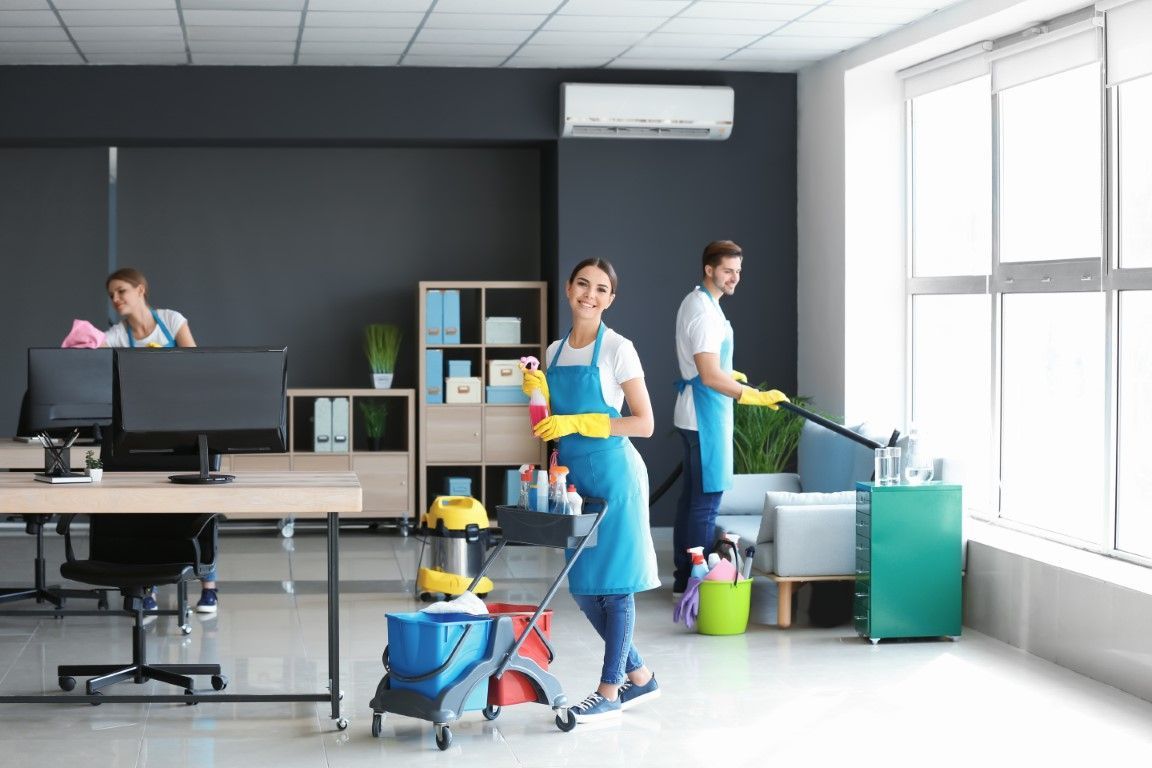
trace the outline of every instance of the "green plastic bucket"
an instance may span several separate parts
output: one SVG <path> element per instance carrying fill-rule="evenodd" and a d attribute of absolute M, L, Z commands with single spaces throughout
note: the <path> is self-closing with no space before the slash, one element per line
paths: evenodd
<path fill-rule="evenodd" d="M 699 633 L 709 635 L 732 635 L 741 634 L 746 631 L 749 617 L 752 579 L 748 578 L 734 583 L 730 581 L 702 581 L 699 586 L 699 605 L 697 619 L 697 629 Z"/>

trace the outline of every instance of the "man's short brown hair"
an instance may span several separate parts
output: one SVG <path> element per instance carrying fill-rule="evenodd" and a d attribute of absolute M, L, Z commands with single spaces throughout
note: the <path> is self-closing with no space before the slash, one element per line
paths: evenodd
<path fill-rule="evenodd" d="M 724 258 L 731 257 L 742 257 L 742 250 L 740 246 L 731 240 L 717 240 L 709 243 L 704 249 L 702 259 L 702 271 L 710 266 L 715 267 L 719 265 Z"/>

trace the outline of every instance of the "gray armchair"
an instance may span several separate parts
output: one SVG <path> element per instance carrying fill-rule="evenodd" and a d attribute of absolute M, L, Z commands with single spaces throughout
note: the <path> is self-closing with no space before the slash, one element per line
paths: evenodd
<path fill-rule="evenodd" d="M 855 482 L 870 480 L 873 466 L 873 450 L 811 421 L 804 423 L 797 452 L 798 473 L 736 475 L 733 488 L 724 494 L 717 520 L 718 529 L 739 533 L 741 551 L 754 546 L 753 570 L 773 580 L 778 586 L 777 624 L 783 629 L 791 625 L 792 596 L 795 585 L 811 581 L 842 581 L 855 579 Z M 888 439 L 863 425 L 849 428 L 881 444 Z"/>

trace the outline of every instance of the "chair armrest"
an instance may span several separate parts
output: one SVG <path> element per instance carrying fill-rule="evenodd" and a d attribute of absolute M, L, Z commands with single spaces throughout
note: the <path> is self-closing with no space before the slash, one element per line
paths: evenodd
<path fill-rule="evenodd" d="M 799 505 L 778 507 L 775 533 L 776 573 L 781 576 L 806 576 L 851 574 L 855 572 L 855 509 L 854 505 Z"/>

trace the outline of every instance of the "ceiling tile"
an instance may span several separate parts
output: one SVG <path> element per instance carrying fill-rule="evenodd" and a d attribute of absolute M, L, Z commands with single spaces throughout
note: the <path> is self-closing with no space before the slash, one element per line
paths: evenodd
<path fill-rule="evenodd" d="M 648 36 L 643 41 L 643 46 L 659 47 L 663 46 L 684 47 L 708 47 L 736 49 L 752 43 L 759 39 L 761 35 L 705 35 L 669 34 L 662 31 Z"/>
<path fill-rule="evenodd" d="M 264 54 L 294 54 L 296 49 L 296 41 L 254 41 L 250 40 L 240 41 L 210 40 L 189 40 L 189 48 L 194 58 L 201 53 Z"/>
<path fill-rule="evenodd" d="M 509 30 L 535 30 L 547 19 L 548 15 L 538 14 L 492 14 L 446 13 L 434 12 L 429 14 L 424 24 L 425 29 L 486 29 Z"/>
<path fill-rule="evenodd" d="M 572 31 L 589 32 L 606 31 L 629 32 L 651 32 L 666 21 L 661 17 L 593 16 L 555 15 L 549 19 L 543 28 L 550 31 Z"/>
<path fill-rule="evenodd" d="M 309 0 L 309 11 L 364 11 L 387 12 L 414 12 L 425 13 L 432 4 L 432 0 Z"/>
<path fill-rule="evenodd" d="M 734 53 L 729 60 L 744 61 L 791 60 L 802 60 L 813 61 L 839 52 L 852 46 L 841 43 L 833 46 L 823 46 L 812 48 L 765 49 L 743 49 Z"/>
<path fill-rule="evenodd" d="M 759 35 L 768 34 L 779 28 L 787 21 L 792 19 L 768 20 L 730 20 L 708 19 L 692 19 L 676 18 L 661 27 L 660 32 L 699 34 L 746 34 Z M 799 14 L 811 9 L 797 8 Z"/>
<path fill-rule="evenodd" d="M 80 10 L 61 11 L 60 15 L 69 27 L 94 26 L 117 27 L 179 25 L 179 17 L 174 8 L 170 10 L 110 10 L 106 11 Z"/>
<path fill-rule="evenodd" d="M 197 26 L 187 26 L 187 36 L 190 41 L 196 40 L 241 41 L 247 40 L 254 41 L 295 41 L 298 34 L 298 28 L 293 27 Z"/>
<path fill-rule="evenodd" d="M 826 5 L 813 10 L 804 20 L 817 22 L 853 22 L 882 23 L 903 25 L 932 12 L 917 8 L 841 6 Z"/>
<path fill-rule="evenodd" d="M 83 65 L 84 61 L 76 51 L 69 53 L 32 53 L 6 54 L 0 51 L 0 65 Z"/>
<path fill-rule="evenodd" d="M 426 67 L 499 67 L 507 57 L 479 56 L 410 55 L 403 56 L 401 66 Z"/>
<path fill-rule="evenodd" d="M 687 8 L 691 3 L 686 0 L 570 0 L 558 11 L 558 15 L 629 16 L 644 16 L 668 18 Z"/>
<path fill-rule="evenodd" d="M 524 30 L 452 30 L 426 29 L 421 30 L 417 39 L 421 42 L 448 43 L 518 44 L 525 41 L 532 32 Z"/>
<path fill-rule="evenodd" d="M 378 13 L 358 12 L 311 12 L 307 13 L 306 26 L 327 27 L 377 27 L 414 28 L 420 25 L 424 14 L 416 13 L 394 13 L 382 12 Z"/>
<path fill-rule="evenodd" d="M 718 60 L 732 53 L 736 49 L 732 47 L 672 47 L 652 46 L 644 44 L 635 46 L 622 54 L 622 58 L 677 59 Z"/>
<path fill-rule="evenodd" d="M 765 38 L 749 47 L 753 50 L 759 49 L 778 50 L 802 50 L 807 49 L 837 52 L 863 43 L 872 38 L 862 37 L 814 37 L 773 35 Z"/>
<path fill-rule="evenodd" d="M 397 42 L 406 43 L 415 34 L 416 28 L 344 27 L 305 27 L 302 39 L 306 41 L 323 42 Z"/>
<path fill-rule="evenodd" d="M 577 46 L 543 45 L 536 45 L 530 42 L 524 46 L 517 52 L 518 56 L 527 58 L 546 59 L 551 57 L 568 59 L 573 58 L 613 58 L 620 55 L 629 46 L 621 45 L 581 45 Z"/>
<path fill-rule="evenodd" d="M 497 10 L 502 13 L 515 14 L 550 14 L 563 4 L 562 0 L 501 0 L 497 3 L 492 0 L 439 0 L 434 11 L 446 13 L 469 13 L 476 14 L 480 13 L 489 14 Z"/>
<path fill-rule="evenodd" d="M 179 26 L 152 27 L 145 26 L 133 27 L 74 27 L 69 30 L 76 41 L 109 41 L 156 40 L 183 41 L 183 35 Z"/>
<path fill-rule="evenodd" d="M 402 54 L 407 46 L 406 42 L 303 42 L 300 49 L 301 54 L 318 55 L 339 55 L 344 56 L 361 55 L 390 56 L 397 57 Z"/>
<path fill-rule="evenodd" d="M 38 11 L 34 10 L 0 10 L 0 26 L 59 26 L 59 22 L 54 13 L 49 10 Z"/>
<path fill-rule="evenodd" d="M 535 34 L 532 38 L 532 43 L 540 45 L 618 45 L 622 46 L 631 45 L 645 38 L 646 33 L 642 32 L 564 32 L 542 31 Z"/>
<path fill-rule="evenodd" d="M 396 66 L 400 60 L 398 55 L 345 54 L 301 54 L 297 58 L 298 65 L 303 66 Z"/>
<path fill-rule="evenodd" d="M 774 34 L 780 36 L 845 37 L 856 37 L 875 38 L 901 25 L 889 24 L 845 23 L 827 22 L 810 22 L 806 20 L 801 20 L 787 25 Z"/>
<path fill-rule="evenodd" d="M 409 54 L 432 56 L 462 56 L 501 57 L 505 58 L 513 53 L 517 48 L 517 44 L 453 44 L 427 43 L 416 40 L 409 49 Z"/>
<path fill-rule="evenodd" d="M 67 41 L 67 36 L 62 27 L 0 27 L 0 42 L 29 41 Z"/>
<path fill-rule="evenodd" d="M 507 67 L 524 68 L 543 68 L 594 69 L 603 67 L 612 59 L 608 58 L 594 58 L 576 55 L 568 56 L 551 56 L 546 59 L 533 57 L 526 57 L 518 54 L 503 66 Z"/>
<path fill-rule="evenodd" d="M 697 3 L 685 11 L 679 18 L 685 19 L 694 18 L 707 18 L 725 20 L 787 20 L 811 11 L 815 6 L 820 4 L 823 0 L 814 0 L 810 4 L 800 1 L 792 3 L 709 2 Z"/>
<path fill-rule="evenodd" d="M 86 56 L 92 64 L 117 65 L 123 64 L 144 65 L 181 65 L 187 63 L 187 56 L 183 53 L 159 53 L 96 53 Z"/>
<path fill-rule="evenodd" d="M 304 0 L 182 0 L 181 6 L 184 11 L 193 10 L 257 11 L 290 11 L 299 12 L 303 10 Z M 109 0 L 113 2 L 118 0 Z"/>
<path fill-rule="evenodd" d="M 0 10 L 51 10 L 47 0 L 0 0 Z"/>
<path fill-rule="evenodd" d="M 237 11 L 215 10 L 190 10 L 183 12 L 185 24 L 200 26 L 276 26 L 299 27 L 301 14 L 293 12 L 281 11 Z"/>
<path fill-rule="evenodd" d="M 923 9 L 925 13 L 932 10 L 937 10 L 954 4 L 960 0 L 829 0 L 828 5 L 835 6 L 893 7 L 898 8 L 918 8 Z"/>
<path fill-rule="evenodd" d="M 649 58 L 620 58 L 613 61 L 608 68 L 616 70 L 663 69 L 683 70 L 689 67 L 694 70 L 711 70 L 728 71 L 733 69 L 732 64 L 726 60 L 696 60 Z"/>
<path fill-rule="evenodd" d="M 95 54 L 111 54 L 115 53 L 128 54 L 151 54 L 162 53 L 183 55 L 185 50 L 183 41 L 151 40 L 138 40 L 136 41 L 86 41 L 79 44 L 80 51 L 87 56 Z"/>
<path fill-rule="evenodd" d="M 289 66 L 293 64 L 294 56 L 289 54 L 241 54 L 219 53 L 202 53 L 194 56 L 193 63 L 203 65 L 226 66 Z"/>
<path fill-rule="evenodd" d="M 119 10 L 174 10 L 176 6 L 175 0 L 55 0 L 54 5 L 59 10 L 92 10 L 96 11 Z"/>
<path fill-rule="evenodd" d="M 75 50 L 74 46 L 68 40 L 58 41 L 44 41 L 26 40 L 24 41 L 8 41 L 0 42 L 0 54 L 4 55 L 29 53 L 48 54 L 66 54 Z"/>

